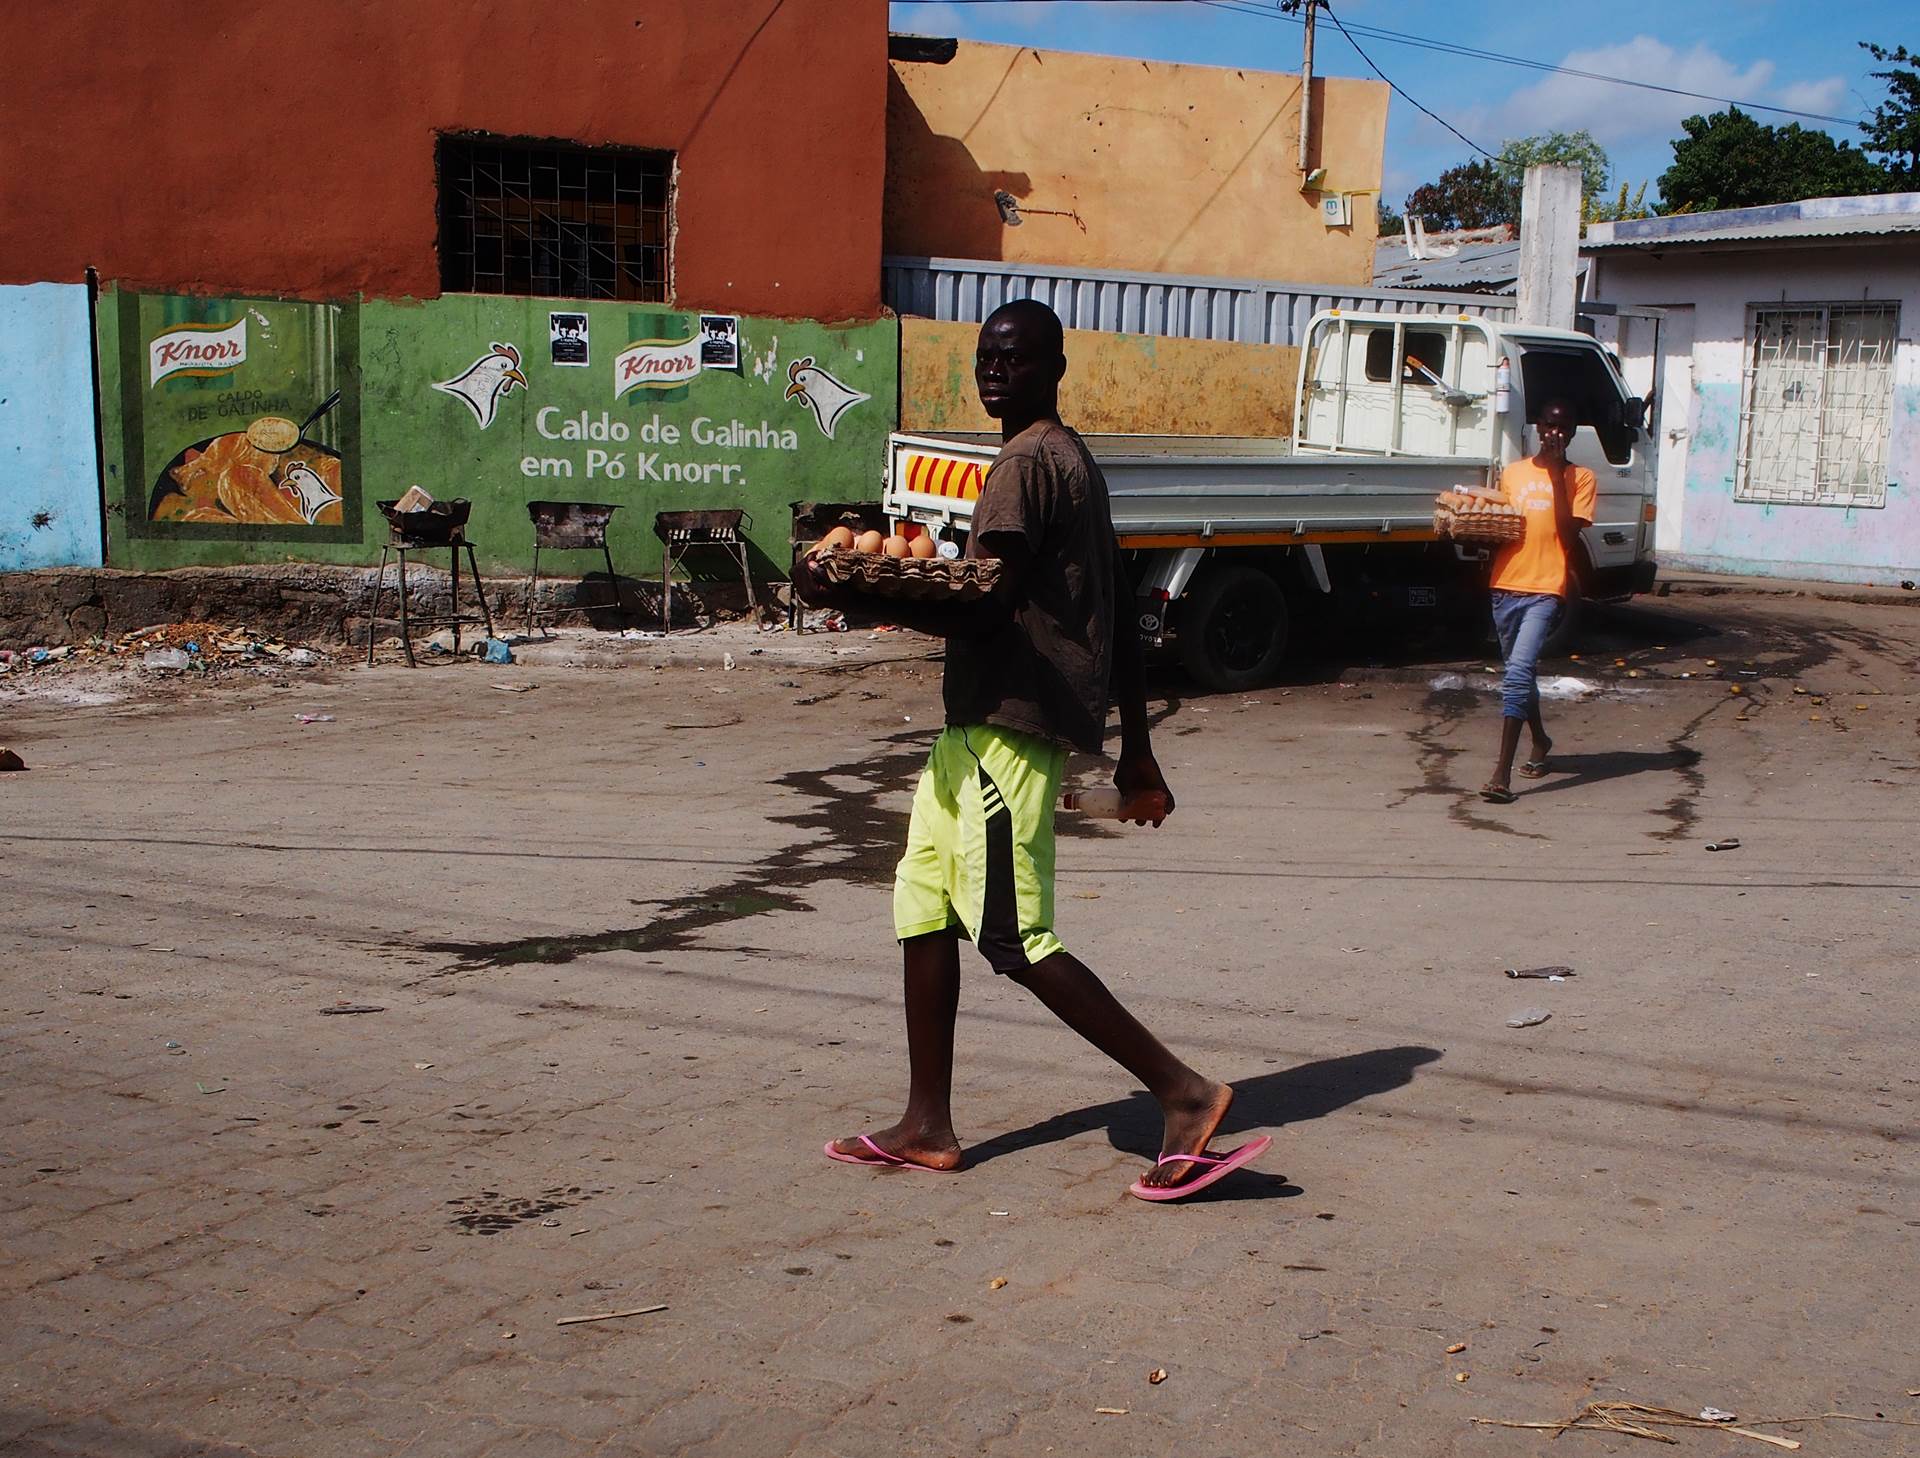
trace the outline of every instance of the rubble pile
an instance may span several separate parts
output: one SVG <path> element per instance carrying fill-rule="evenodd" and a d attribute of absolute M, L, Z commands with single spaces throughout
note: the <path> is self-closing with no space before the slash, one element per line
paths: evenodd
<path fill-rule="evenodd" d="M 325 664 L 326 654 L 311 648 L 289 644 L 273 634 L 257 634 L 243 625 L 222 625 L 204 621 L 152 625 L 111 638 L 96 636 L 83 643 L 18 649 L 0 648 L 0 676 L 66 667 L 133 664 L 152 672 L 217 674 L 234 671 L 271 672 L 283 667 L 308 668 Z"/>

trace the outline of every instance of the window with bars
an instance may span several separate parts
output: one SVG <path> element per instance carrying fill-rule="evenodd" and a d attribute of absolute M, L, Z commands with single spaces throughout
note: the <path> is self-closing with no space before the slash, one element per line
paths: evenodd
<path fill-rule="evenodd" d="M 1885 507 L 1888 439 L 1891 425 L 1894 351 L 1898 328 L 1898 305 L 1890 302 L 1751 308 L 1743 385 L 1743 417 L 1735 485 L 1736 501 L 1853 507 Z"/>
<path fill-rule="evenodd" d="M 667 302 L 669 217 L 673 154 L 669 152 L 450 135 L 437 139 L 441 287 L 446 292 L 564 298 Z"/>

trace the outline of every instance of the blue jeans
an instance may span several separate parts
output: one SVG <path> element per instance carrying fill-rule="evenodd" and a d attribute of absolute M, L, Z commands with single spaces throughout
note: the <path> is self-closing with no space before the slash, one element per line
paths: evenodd
<path fill-rule="evenodd" d="M 1563 601 L 1556 595 L 1513 592 L 1495 589 L 1491 594 L 1492 613 L 1505 664 L 1502 692 L 1503 717 L 1525 720 L 1538 714 L 1537 660 L 1560 615 Z"/>

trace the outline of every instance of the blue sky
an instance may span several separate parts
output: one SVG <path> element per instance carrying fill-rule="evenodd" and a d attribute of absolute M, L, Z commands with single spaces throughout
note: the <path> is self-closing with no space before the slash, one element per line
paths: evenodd
<path fill-rule="evenodd" d="M 1342 20 L 1544 62 L 1747 101 L 1857 118 L 1885 93 L 1867 73 L 1876 65 L 1856 41 L 1920 46 L 1920 10 L 1909 0 L 1614 0 L 1592 6 L 1479 0 L 1336 0 Z M 1614 182 L 1654 180 L 1671 160 L 1670 142 L 1685 115 L 1722 109 L 1716 104 L 1618 85 L 1565 77 L 1358 36 L 1358 40 L 1384 72 L 1421 103 L 1491 152 L 1506 139 L 1542 131 L 1588 129 L 1607 147 L 1614 164 Z M 1163 60 L 1298 71 L 1302 31 L 1297 23 L 1236 10 L 1278 10 L 1275 0 L 1230 0 L 1235 10 L 1188 0 L 1015 0 L 1011 3 L 899 3 L 890 6 L 894 30 Z M 1385 190 L 1396 203 L 1412 188 L 1476 154 L 1397 96 L 1391 102 L 1385 162 Z M 1370 77 L 1366 64 L 1323 16 L 1317 31 L 1316 72 Z M 1757 111 L 1760 120 L 1777 123 L 1798 119 Z"/>

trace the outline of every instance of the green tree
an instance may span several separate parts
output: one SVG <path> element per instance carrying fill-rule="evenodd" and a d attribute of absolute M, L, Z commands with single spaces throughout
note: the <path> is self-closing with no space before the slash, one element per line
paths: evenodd
<path fill-rule="evenodd" d="M 1889 95 L 1861 125 L 1866 137 L 1861 149 L 1880 158 L 1887 176 L 1887 191 L 1920 190 L 1920 68 L 1920 52 L 1910 52 L 1904 47 L 1887 48 L 1870 42 L 1859 43 L 1878 61 L 1890 65 L 1890 70 L 1871 72 L 1872 77 L 1886 82 Z"/>
<path fill-rule="evenodd" d="M 1645 201 L 1649 183 L 1643 180 L 1636 189 L 1630 190 L 1630 184 L 1624 181 L 1620 185 L 1616 197 L 1592 201 L 1583 210 L 1584 221 L 1591 222 L 1617 221 L 1649 217 L 1652 210 Z"/>
<path fill-rule="evenodd" d="M 1435 182 L 1418 187 L 1406 197 L 1405 212 L 1420 218 L 1427 227 L 1437 232 L 1515 223 L 1518 218 L 1518 200 L 1494 162 L 1480 160 L 1445 169 Z"/>
<path fill-rule="evenodd" d="M 1583 203 L 1590 208 L 1607 188 L 1611 178 L 1611 163 L 1607 152 L 1587 130 L 1572 132 L 1551 132 L 1504 142 L 1494 162 L 1515 197 L 1514 211 L 1517 218 L 1525 172 L 1531 166 L 1544 164 L 1573 165 L 1581 168 Z"/>
<path fill-rule="evenodd" d="M 1658 180 L 1664 211 L 1700 211 L 1768 205 L 1817 197 L 1891 191 L 1887 171 L 1861 152 L 1821 131 L 1805 129 L 1796 123 L 1776 127 L 1762 124 L 1735 106 L 1721 113 L 1691 116 L 1681 123 L 1685 136 L 1673 141 L 1674 161 Z"/>
<path fill-rule="evenodd" d="M 1571 133 L 1552 132 L 1506 141 L 1495 158 L 1467 163 L 1445 170 L 1435 182 L 1416 189 L 1406 200 L 1406 211 L 1419 216 L 1434 231 L 1518 224 L 1525 173 L 1530 166 L 1542 164 L 1576 165 L 1582 169 L 1582 189 L 1584 202 L 1591 207 L 1610 181 L 1611 163 L 1603 147 L 1585 129 Z"/>
<path fill-rule="evenodd" d="M 1383 195 L 1377 201 L 1377 233 L 1381 238 L 1404 232 L 1404 216 L 1392 208 Z"/>

